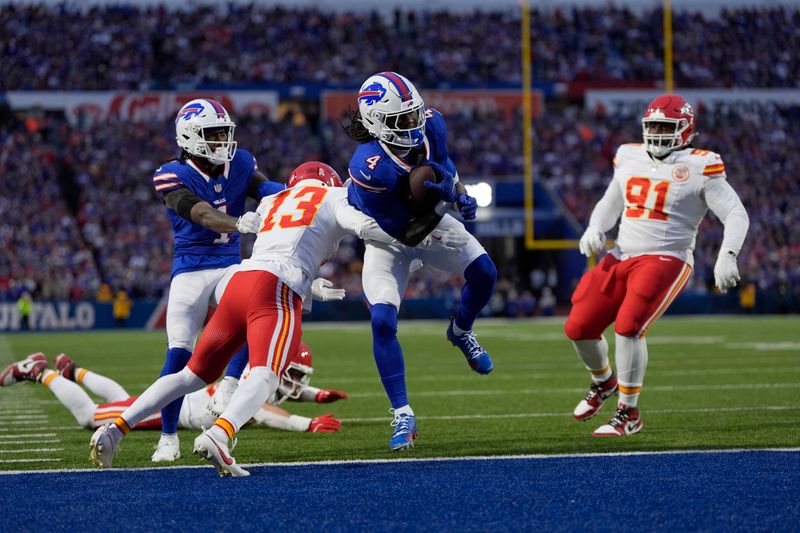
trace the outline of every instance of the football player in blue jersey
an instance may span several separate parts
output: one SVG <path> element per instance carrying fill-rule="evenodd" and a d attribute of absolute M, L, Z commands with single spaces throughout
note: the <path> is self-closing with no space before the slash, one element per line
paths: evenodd
<path fill-rule="evenodd" d="M 260 171 L 252 154 L 237 147 L 234 137 L 235 124 L 224 107 L 216 100 L 196 99 L 184 104 L 175 119 L 177 145 L 182 149 L 180 157 L 157 168 L 153 176 L 154 189 L 162 195 L 174 234 L 174 256 L 166 320 L 168 347 L 162 376 L 180 371 L 190 358 L 198 335 L 214 296 L 214 289 L 228 267 L 240 262 L 239 233 L 257 233 L 260 217 L 254 212 L 245 212 L 245 200 L 248 196 L 257 199 L 284 189 L 283 185 L 272 182 Z M 174 461 L 180 457 L 177 429 L 182 397 L 162 409 L 162 434 L 152 458 L 153 462 Z"/>
<path fill-rule="evenodd" d="M 344 130 L 350 138 L 360 142 L 349 163 L 349 200 L 352 205 L 375 219 L 382 229 L 405 245 L 401 247 L 372 242 L 366 244 L 362 281 L 365 294 L 370 305 L 374 357 L 394 415 L 390 449 L 401 450 L 412 447 L 417 434 L 416 421 L 407 396 L 403 353 L 397 337 L 398 310 L 408 282 L 410 264 L 415 259 L 442 270 L 463 275 L 465 279 L 460 306 L 446 330 L 446 338 L 462 351 L 472 369 L 481 374 L 487 374 L 493 370 L 493 362 L 472 331 L 474 321 L 493 293 L 497 275 L 495 265 L 478 242 L 450 212 L 455 211 L 465 220 L 475 219 L 477 202 L 467 194 L 448 152 L 447 127 L 441 113 L 433 109 L 427 109 L 418 91 L 408 79 L 394 72 L 384 72 L 369 77 L 360 87 L 357 110 Z M 408 174 L 414 167 L 423 162 L 432 166 L 440 179 L 438 183 L 426 182 L 425 186 L 434 191 L 441 200 L 434 211 L 415 217 L 408 207 L 409 189 Z M 424 239 L 431 241 L 429 246 L 414 247 Z"/>

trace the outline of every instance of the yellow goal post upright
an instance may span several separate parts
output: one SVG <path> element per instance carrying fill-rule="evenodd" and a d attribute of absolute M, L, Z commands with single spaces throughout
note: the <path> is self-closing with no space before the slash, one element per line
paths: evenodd
<path fill-rule="evenodd" d="M 523 124 L 524 178 L 525 247 L 530 250 L 568 250 L 577 248 L 578 240 L 536 239 L 534 232 L 534 198 L 533 175 L 533 135 L 532 102 L 531 42 L 530 21 L 530 0 L 519 0 L 521 4 L 521 41 Z"/>
<path fill-rule="evenodd" d="M 524 181 L 525 247 L 530 250 L 565 250 L 574 249 L 579 245 L 577 240 L 535 239 L 534 223 L 533 150 L 532 89 L 531 37 L 530 22 L 530 6 L 531 0 L 519 0 L 521 7 L 521 46 L 522 78 L 523 124 Z M 670 0 L 662 0 L 664 56 L 664 88 L 666 92 L 672 92 L 674 87 L 673 78 L 673 56 L 672 13 Z M 595 257 L 589 259 L 590 266 L 594 265 Z"/>

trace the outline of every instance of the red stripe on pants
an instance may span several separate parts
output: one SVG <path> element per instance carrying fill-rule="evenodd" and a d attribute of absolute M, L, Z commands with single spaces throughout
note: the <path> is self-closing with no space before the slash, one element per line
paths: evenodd
<path fill-rule="evenodd" d="M 285 361 L 286 350 L 296 350 L 301 336 L 302 299 L 287 287 L 279 278 L 270 272 L 258 270 L 238 272 L 233 275 L 216 311 L 204 330 L 187 366 L 208 384 L 215 381 L 221 374 L 233 355 L 247 339 L 251 367 L 267 365 L 277 358 Z M 279 347 L 283 347 L 280 353 L 274 353 Z M 281 373 L 284 365 L 280 365 Z"/>

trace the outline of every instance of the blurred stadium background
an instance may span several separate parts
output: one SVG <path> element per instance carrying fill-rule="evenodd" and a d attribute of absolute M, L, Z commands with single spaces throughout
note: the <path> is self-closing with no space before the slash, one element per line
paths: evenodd
<path fill-rule="evenodd" d="M 714 294 L 712 270 L 722 226 L 711 215 L 700 228 L 693 281 L 673 306 L 672 313 L 797 313 L 800 308 L 800 157 L 796 141 L 800 136 L 800 3 L 792 1 L 673 2 L 666 21 L 661 1 L 602 3 L 586 1 L 533 2 L 529 15 L 530 40 L 521 39 L 528 17 L 518 1 L 430 1 L 384 2 L 333 1 L 183 2 L 165 0 L 124 6 L 114 2 L 0 2 L 2 76 L 0 80 L 0 241 L 0 332 L 21 328 L 15 301 L 27 290 L 35 302 L 30 324 L 35 330 L 114 328 L 111 301 L 122 290 L 134 301 L 127 327 L 158 326 L 170 270 L 171 235 L 162 203 L 149 183 L 153 167 L 176 155 L 172 116 L 181 103 L 201 95 L 223 100 L 236 119 L 238 144 L 251 150 L 270 177 L 281 181 L 296 164 L 309 159 L 328 161 L 343 175 L 353 147 L 338 125 L 363 78 L 376 71 L 397 70 L 419 85 L 428 105 L 442 110 L 448 120 L 452 155 L 463 178 L 483 204 L 472 230 L 488 248 L 501 272 L 497 292 L 486 314 L 505 318 L 565 314 L 572 289 L 585 266 L 575 243 L 611 175 L 610 160 L 618 144 L 640 140 L 640 114 L 650 97 L 671 87 L 688 97 L 698 111 L 699 146 L 722 153 L 732 183 L 748 208 L 752 225 L 740 261 L 743 280 L 737 292 Z M 349 291 L 346 305 L 318 306 L 310 320 L 367 318 L 360 287 L 361 244 L 350 240 L 322 273 Z M 408 286 L 405 317 L 447 317 L 461 281 L 424 267 Z M 523 94 L 530 94 L 532 128 L 527 131 Z M 522 57 L 530 55 L 530 92 Z M 523 131 L 533 132 L 529 151 Z"/>

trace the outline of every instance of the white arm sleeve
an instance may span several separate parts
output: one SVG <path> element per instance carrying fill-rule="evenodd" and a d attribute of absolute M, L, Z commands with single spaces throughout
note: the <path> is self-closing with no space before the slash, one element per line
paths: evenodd
<path fill-rule="evenodd" d="M 337 223 L 346 231 L 355 235 L 362 240 L 371 240 L 391 244 L 398 244 L 396 240 L 382 230 L 374 219 L 364 214 L 348 204 L 346 198 L 342 198 L 342 200 L 334 204 L 334 210 Z"/>
<path fill-rule="evenodd" d="M 621 190 L 616 179 L 612 179 L 606 191 L 601 199 L 594 208 L 590 218 L 589 225 L 598 227 L 601 231 L 606 232 L 613 228 L 623 211 L 624 203 Z"/>
<path fill-rule="evenodd" d="M 310 418 L 294 415 L 286 416 L 262 409 L 260 409 L 253 417 L 258 424 L 282 430 L 302 432 L 307 431 L 311 422 Z"/>
<path fill-rule="evenodd" d="M 299 400 L 307 402 L 315 402 L 317 394 L 321 391 L 319 388 L 307 386 L 301 392 Z"/>
<path fill-rule="evenodd" d="M 709 208 L 720 220 L 724 226 L 724 234 L 721 249 L 733 250 L 738 256 L 745 239 L 749 226 L 749 217 L 738 195 L 726 179 L 709 179 L 704 186 L 704 198 Z"/>

